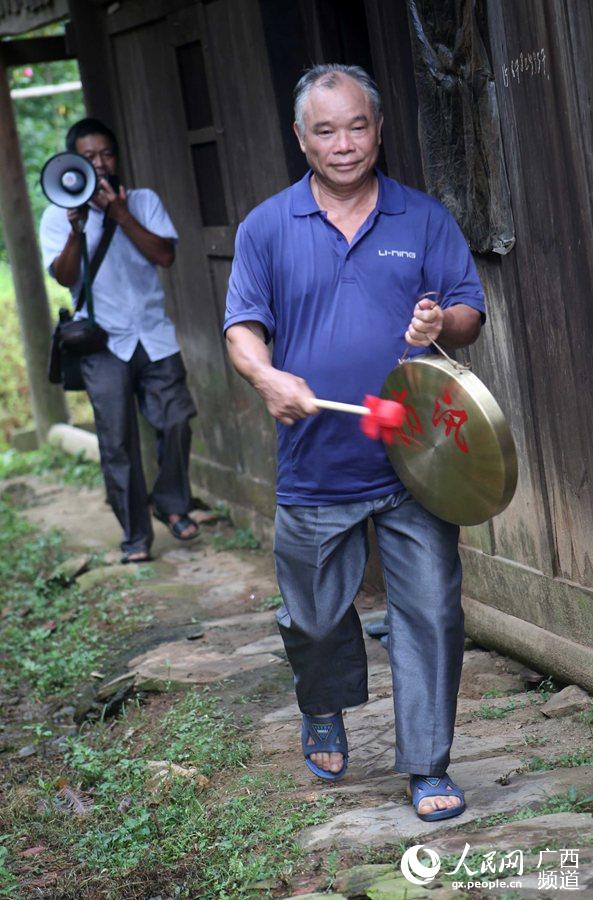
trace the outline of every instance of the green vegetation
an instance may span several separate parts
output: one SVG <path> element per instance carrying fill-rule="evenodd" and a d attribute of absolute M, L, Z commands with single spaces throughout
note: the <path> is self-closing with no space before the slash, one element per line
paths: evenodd
<path fill-rule="evenodd" d="M 575 751 L 569 754 L 562 754 L 551 759 L 544 759 L 540 757 L 534 757 L 527 763 L 527 771 L 536 771 L 549 770 L 557 768 L 572 767 L 576 767 L 584 765 L 593 765 L 593 753 L 590 748 L 584 748 Z"/>
<path fill-rule="evenodd" d="M 252 752 L 240 729 L 214 696 L 191 692 L 176 701 L 155 728 L 146 709 L 131 710 L 114 729 L 99 723 L 85 735 L 69 739 L 62 766 L 46 772 L 29 791 L 14 789 L 7 808 L 11 823 L 7 845 L 14 850 L 42 843 L 60 875 L 61 898 L 94 896 L 99 888 L 102 896 L 120 896 L 116 887 L 133 880 L 140 893 L 142 884 L 176 897 L 232 898 L 245 896 L 254 883 L 288 874 L 301 854 L 292 837 L 298 829 L 322 820 L 331 798 L 311 804 L 290 799 L 295 786 L 290 777 L 269 772 L 256 776 L 244 770 Z M 177 777 L 165 769 L 161 780 L 155 778 L 149 760 L 167 760 L 185 768 Z M 8 877 L 14 879 L 23 867 L 32 864 L 11 853 Z M 224 771 L 227 776 L 224 789 L 199 776 L 215 776 Z M 83 881 L 87 886 L 84 894 L 79 888 Z"/>
<path fill-rule="evenodd" d="M 580 712 L 579 715 L 580 720 L 589 726 L 593 732 L 593 704 L 592 702 L 589 708 Z"/>
<path fill-rule="evenodd" d="M 474 824 L 476 828 L 488 827 L 560 812 L 593 812 L 593 795 L 580 796 L 576 787 L 572 784 L 565 795 L 560 794 L 547 796 L 545 802 L 534 807 L 528 806 L 509 814 L 501 813 L 482 819 L 477 819 Z"/>
<path fill-rule="evenodd" d="M 10 268 L 6 262 L 0 261 L 0 314 L 2 321 L 2 353 L 0 357 L 0 452 L 8 448 L 11 434 L 16 429 L 32 425 L 32 416 L 29 399 L 29 391 Z M 92 410 L 85 392 L 69 392 L 67 396 L 72 419 L 76 423 L 93 422 Z M 47 275 L 46 284 L 53 317 L 57 320 L 57 312 L 60 306 L 70 304 L 70 293 L 60 286 Z"/>
<path fill-rule="evenodd" d="M 36 229 L 43 211 L 48 204 L 39 186 L 39 174 L 44 163 L 52 155 L 63 150 L 65 133 L 70 125 L 85 114 L 81 90 L 40 97 L 17 98 L 13 100 L 23 160 Z M 0 222 L 0 314 L 2 321 L 2 354 L 0 360 L 0 451 L 8 446 L 11 434 L 14 430 L 31 424 L 29 394 L 14 297 L 14 293 Z M 77 62 L 72 60 L 17 67 L 10 70 L 10 88 L 20 88 L 77 81 L 79 77 Z M 69 394 L 69 403 L 73 420 L 77 422 L 92 421 L 92 414 L 85 393 Z M 47 276 L 46 281 L 52 313 L 56 319 L 59 306 L 71 303 L 69 293 Z M 45 28 L 40 34 L 57 34 L 63 32 L 63 23 Z"/>
<path fill-rule="evenodd" d="M 498 707 L 483 705 L 478 710 L 473 713 L 473 718 L 491 719 L 504 717 L 516 709 L 522 708 L 523 704 L 518 705 L 513 701 L 511 701 L 504 706 Z"/>
<path fill-rule="evenodd" d="M 6 502 L 0 501 L 0 594 L 2 601 L 0 628 L 0 680 L 5 690 L 28 686 L 29 695 L 36 699 L 63 694 L 74 689 L 106 655 L 113 635 L 131 632 L 142 620 L 142 612 L 136 602 L 129 608 L 121 602 L 120 595 L 104 585 L 82 595 L 76 586 L 65 588 L 60 582 L 50 580 L 51 571 L 64 559 L 63 537 L 56 531 L 38 535 Z"/>
<path fill-rule="evenodd" d="M 58 478 L 63 483 L 83 487 L 99 487 L 103 482 L 101 471 L 97 463 L 85 459 L 83 453 L 73 456 L 49 445 L 44 445 L 38 451 L 20 452 L 13 449 L 0 453 L 0 479 L 29 474 L 38 475 L 49 475 Z"/>
<path fill-rule="evenodd" d="M 281 607 L 283 603 L 282 595 L 280 593 L 272 595 L 265 598 L 259 603 L 257 607 L 259 611 L 275 610 Z"/>
<path fill-rule="evenodd" d="M 556 682 L 553 676 L 548 676 L 537 685 L 537 692 L 540 696 L 543 702 L 549 700 L 553 693 L 557 693 L 561 689 L 561 685 Z"/>
<path fill-rule="evenodd" d="M 260 548 L 260 542 L 254 535 L 251 529 L 244 529 L 238 528 L 233 531 L 232 535 L 228 536 L 222 534 L 214 535 L 212 540 L 215 548 L 218 552 L 229 550 L 240 550 L 244 549 L 251 550 Z"/>
<path fill-rule="evenodd" d="M 39 175 L 45 161 L 52 155 L 65 149 L 64 140 L 67 129 L 77 120 L 85 115 L 82 93 L 80 89 L 75 91 L 45 96 L 17 98 L 13 101 L 23 160 L 35 222 L 39 222 L 41 214 L 47 203 L 39 184 Z M 64 83 L 81 80 L 76 60 L 70 60 L 17 67 L 10 69 L 10 89 Z M 58 24 L 36 32 L 36 36 L 63 33 L 63 24 Z M 5 249 L 0 228 L 0 259 L 5 259 Z"/>

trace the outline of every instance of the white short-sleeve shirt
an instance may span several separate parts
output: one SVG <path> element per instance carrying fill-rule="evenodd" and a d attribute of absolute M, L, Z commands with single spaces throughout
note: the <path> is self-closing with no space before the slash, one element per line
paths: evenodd
<path fill-rule="evenodd" d="M 165 297 L 156 266 L 144 256 L 118 226 L 92 286 L 96 321 L 109 333 L 108 348 L 120 359 L 127 362 L 133 354 L 138 342 L 142 343 L 151 361 L 159 360 L 178 352 L 179 348 L 176 338 L 174 325 L 165 313 Z M 134 189 L 127 192 L 128 209 L 134 218 L 150 232 L 176 242 L 178 234 L 158 195 L 150 189 Z M 62 251 L 71 229 L 65 209 L 52 205 L 43 212 L 40 228 L 40 240 L 44 265 L 53 277 L 52 264 Z M 101 238 L 104 215 L 102 211 L 90 205 L 86 231 L 89 254 L 91 260 Z M 82 264 L 81 273 L 71 292 L 73 299 L 78 297 L 82 284 Z M 86 316 L 84 305 L 79 315 Z"/>

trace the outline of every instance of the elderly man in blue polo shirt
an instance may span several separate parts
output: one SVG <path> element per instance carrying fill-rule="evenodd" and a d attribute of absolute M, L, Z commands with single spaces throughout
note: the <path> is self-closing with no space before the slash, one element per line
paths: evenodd
<path fill-rule="evenodd" d="M 435 338 L 454 349 L 475 341 L 484 317 L 484 296 L 466 241 L 448 211 L 433 198 L 391 180 L 375 167 L 381 138 L 381 101 L 374 81 L 360 67 L 330 64 L 308 70 L 295 90 L 295 133 L 311 169 L 301 181 L 253 209 L 239 228 L 228 293 L 225 331 L 231 359 L 238 372 L 258 391 L 278 425 L 278 461 L 275 554 L 278 579 L 284 602 L 277 619 L 294 674 L 297 699 L 303 716 L 302 746 L 307 766 L 320 778 L 333 781 L 345 775 L 349 755 L 341 710 L 367 701 L 367 664 L 360 621 L 353 604 L 362 580 L 368 554 L 367 521 L 374 520 L 387 591 L 396 729 L 396 771 L 410 773 L 408 792 L 419 816 L 427 821 L 457 815 L 465 809 L 464 794 L 447 775 L 463 655 L 464 633 L 457 527 L 430 515 L 402 486 L 380 443 L 365 438 L 355 417 L 316 409 L 314 396 L 359 404 L 364 394 L 376 394 L 407 346 L 412 354 L 429 352 Z M 443 295 L 440 305 L 419 297 L 432 290 Z"/>

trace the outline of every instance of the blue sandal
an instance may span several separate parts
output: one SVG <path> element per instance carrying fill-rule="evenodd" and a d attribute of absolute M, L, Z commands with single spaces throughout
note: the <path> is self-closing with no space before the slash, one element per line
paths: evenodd
<path fill-rule="evenodd" d="M 409 785 L 407 789 L 407 794 L 415 808 L 419 818 L 424 821 L 434 821 L 459 816 L 466 808 L 463 791 L 453 783 L 449 776 L 446 774 L 441 777 L 411 775 Z M 423 799 L 430 797 L 447 795 L 458 797 L 462 802 L 454 807 L 436 810 L 432 812 L 422 814 L 418 812 L 418 807 Z"/>
<path fill-rule="evenodd" d="M 305 759 L 305 763 L 312 773 L 324 780 L 333 782 L 341 779 L 346 773 L 348 765 L 348 745 L 341 712 L 334 715 L 325 717 L 319 717 L 303 714 L 301 738 L 302 749 Z M 311 761 L 310 755 L 324 752 L 328 753 L 337 752 L 343 754 L 344 762 L 341 770 L 336 773 L 320 768 Z M 311 738 L 315 743 L 308 743 Z"/>

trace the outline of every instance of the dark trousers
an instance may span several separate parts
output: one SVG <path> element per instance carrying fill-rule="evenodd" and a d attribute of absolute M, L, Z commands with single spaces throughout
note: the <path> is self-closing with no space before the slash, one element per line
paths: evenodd
<path fill-rule="evenodd" d="M 373 518 L 386 586 L 395 715 L 396 771 L 438 776 L 446 772 L 453 735 L 464 648 L 464 616 L 461 604 L 461 566 L 458 553 L 459 527 L 442 521 L 420 506 L 406 490 L 374 500 L 317 507 L 278 506 L 276 518 L 275 552 L 277 576 L 284 603 L 277 616 L 287 655 L 294 672 L 299 709 L 314 716 L 358 705 L 367 701 L 367 660 L 359 616 L 353 604 L 362 582 L 368 555 L 367 522 Z"/>
<path fill-rule="evenodd" d="M 191 433 L 188 420 L 197 413 L 185 382 L 186 373 L 180 353 L 152 362 L 139 342 L 129 362 L 122 361 L 108 350 L 83 358 L 81 367 L 87 390 L 93 407 L 103 473 L 109 502 L 124 531 L 122 550 L 128 553 L 148 551 L 152 543 L 153 535 L 147 491 L 142 466 L 139 434 L 135 401 L 136 396 L 142 414 L 157 432 L 159 473 L 151 494 L 153 504 L 164 513 L 184 515 L 190 508 L 191 497 L 188 470 Z"/>

